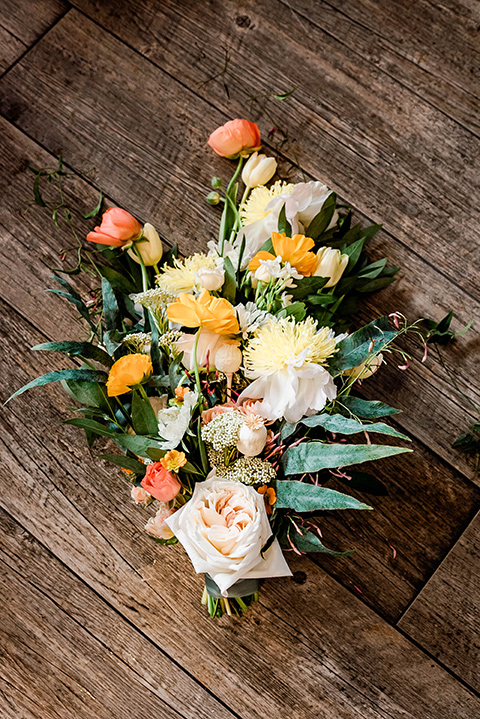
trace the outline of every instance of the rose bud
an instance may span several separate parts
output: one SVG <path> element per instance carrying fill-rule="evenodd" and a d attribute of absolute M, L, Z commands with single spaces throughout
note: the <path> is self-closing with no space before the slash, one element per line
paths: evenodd
<path fill-rule="evenodd" d="M 270 283 L 271 276 L 268 269 L 263 262 L 257 269 L 254 274 L 255 280 L 260 281 L 266 284 Z"/>
<path fill-rule="evenodd" d="M 131 490 L 131 497 L 135 504 L 147 504 L 151 498 L 148 492 L 146 492 L 144 488 L 140 486 L 133 486 Z"/>
<path fill-rule="evenodd" d="M 145 476 L 141 482 L 142 487 L 151 495 L 156 499 L 162 502 L 168 502 L 175 498 L 182 488 L 175 474 L 167 471 L 160 462 L 156 462 L 148 465 Z"/>
<path fill-rule="evenodd" d="M 175 537 L 172 531 L 164 521 L 173 514 L 174 510 L 165 505 L 158 510 L 155 516 L 150 518 L 145 526 L 145 530 L 151 535 L 159 539 L 167 540 Z"/>
<path fill-rule="evenodd" d="M 271 157 L 270 158 L 263 154 L 258 154 L 258 152 L 254 152 L 247 161 L 242 172 L 242 179 L 245 185 L 251 189 L 260 185 L 264 185 L 272 178 L 276 171 L 277 167 L 277 161 Z"/>
<path fill-rule="evenodd" d="M 95 231 L 88 233 L 87 240 L 95 243 L 119 247 L 140 238 L 142 232 L 142 228 L 139 222 L 128 212 L 118 207 L 114 207 L 109 209 L 103 214 L 101 225 L 96 227 Z"/>
<path fill-rule="evenodd" d="M 260 148 L 261 142 L 260 132 L 258 127 L 255 123 L 242 119 L 236 119 L 226 123 L 222 126 L 216 129 L 209 137 L 208 144 L 218 155 L 231 159 L 235 159 L 240 155 L 247 154 Z"/>
<path fill-rule="evenodd" d="M 163 256 L 163 247 L 162 242 L 155 228 L 149 223 L 145 223 L 143 230 L 143 235 L 140 240 L 136 243 L 136 247 L 139 251 L 146 266 L 152 266 L 157 264 Z M 140 264 L 140 261 L 134 249 L 130 247 L 127 251 L 130 257 L 136 262 Z"/>
<path fill-rule="evenodd" d="M 330 279 L 324 287 L 332 287 L 338 283 L 349 262 L 349 255 L 340 253 L 340 250 L 327 247 L 322 247 L 317 253 L 317 264 L 313 275 Z"/>

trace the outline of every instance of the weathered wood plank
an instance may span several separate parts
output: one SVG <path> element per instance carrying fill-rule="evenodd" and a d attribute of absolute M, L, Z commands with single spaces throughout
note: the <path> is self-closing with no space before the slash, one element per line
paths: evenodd
<path fill-rule="evenodd" d="M 479 665 L 480 661 L 480 515 L 477 515 L 459 539 L 445 559 L 399 622 L 401 628 L 456 674 L 478 691 L 480 687 Z"/>
<path fill-rule="evenodd" d="M 309 0 L 294 0 L 289 6 L 335 37 L 353 52 L 358 53 L 427 101 L 478 135 L 480 130 L 478 112 L 480 56 L 478 44 L 478 29 L 480 21 L 477 4 L 466 7 L 456 0 L 450 3 L 418 2 L 414 4 L 405 0 L 393 4 L 387 0 L 353 2 L 346 0 L 332 0 L 316 2 Z"/>
<path fill-rule="evenodd" d="M 10 34 L 15 37 L 26 46 L 31 45 L 68 10 L 69 4 L 63 0 L 20 0 L 2 0 L 0 11 L 0 26 Z"/>
<path fill-rule="evenodd" d="M 15 37 L 4 28 L 0 26 L 0 74 L 1 74 L 10 67 L 13 63 L 26 49 L 26 45 L 17 38 Z"/>
<path fill-rule="evenodd" d="M 298 87 L 289 101 L 277 105 L 274 124 L 288 128 L 293 136 L 301 139 L 296 152 L 304 168 L 350 199 L 357 208 L 376 221 L 384 222 L 386 228 L 410 247 L 427 255 L 446 275 L 451 275 L 451 255 L 462 259 L 462 286 L 477 294 L 480 248 L 475 228 L 479 220 L 478 183 L 480 140 L 358 55 L 347 51 L 342 43 L 276 0 L 260 3 L 239 4 L 238 0 L 184 3 L 143 2 L 132 23 L 127 1 L 94 5 L 91 15 L 182 83 L 231 116 L 244 112 L 250 96 Z M 229 48 L 229 100 L 224 91 L 223 78 L 209 82 L 225 65 L 225 50 Z M 35 122 L 30 113 L 15 112 L 16 121 L 24 128 Z M 93 5 L 83 0 L 80 7 L 88 9 Z"/>
<path fill-rule="evenodd" d="M 17 654 L 26 672 L 22 688 L 29 687 L 28 700 L 44 706 L 45 717 L 57 710 L 63 716 L 59 697 L 54 695 L 48 703 L 39 678 L 28 673 L 33 664 L 28 661 L 33 650 L 41 656 L 40 667 L 44 672 L 52 662 L 52 651 L 55 655 L 55 665 L 83 686 L 79 694 L 81 715 L 100 716 L 101 707 L 91 700 L 110 703 L 110 716 L 119 716 L 116 710 L 126 711 L 130 702 L 123 699 L 126 692 L 136 702 L 128 708 L 132 717 L 143 716 L 147 709 L 162 717 L 168 711 L 172 716 L 219 717 L 225 719 L 233 715 L 167 657 L 64 566 L 33 537 L 2 511 L 0 542 L 0 574 L 8 592 L 12 592 L 13 601 L 9 605 L 9 619 L 15 626 L 2 627 L 9 647 L 16 636 L 21 635 Z M 7 673 L 14 671 L 13 656 L 6 654 L 2 662 Z M 101 659 L 101 674 L 94 676 L 99 667 L 81 660 L 93 656 Z M 107 693 L 98 684 L 104 680 Z M 72 650 L 78 659 L 71 663 Z M 66 709 L 72 711 L 74 706 L 68 702 Z"/>
<path fill-rule="evenodd" d="M 65 150 L 77 169 L 86 170 L 101 159 L 97 181 L 115 199 L 140 217 L 151 221 L 172 241 L 178 240 L 183 252 L 205 247 L 205 242 L 213 236 L 215 211 L 203 205 L 201 201 L 209 175 L 221 172 L 224 165 L 204 147 L 205 128 L 197 126 L 195 118 L 200 113 L 210 128 L 223 120 L 220 114 L 188 93 L 169 78 L 90 24 L 80 16 L 75 25 L 68 17 L 36 47 L 32 74 L 38 71 L 43 79 L 50 73 L 55 62 L 55 79 L 45 86 L 45 99 L 38 99 L 32 83 L 32 105 L 22 113 L 22 125 L 53 151 Z M 380 310 L 402 309 L 407 315 L 432 314 L 432 304 L 439 319 L 451 306 L 459 317 L 459 326 L 480 313 L 480 304 L 414 254 L 385 234 L 375 241 L 374 251 L 386 251 L 405 268 L 401 278 L 388 293 L 378 294 Z M 434 418 L 435 433 L 428 439 L 438 453 L 470 476 L 472 472 L 462 456 L 450 449 L 451 443 L 461 429 L 469 424 L 469 416 L 458 404 L 458 397 L 434 364 L 433 370 L 424 370 L 434 389 L 430 395 L 433 400 L 421 405 L 420 422 L 414 412 L 408 428 L 419 428 L 421 440 L 426 441 L 429 424 L 424 421 L 430 411 Z M 446 361 L 454 363 L 462 388 L 474 397 L 480 393 L 468 384 L 474 370 L 475 356 L 463 351 L 470 341 L 468 337 L 461 342 L 459 350 L 448 349 Z M 116 120 L 107 122 L 100 132 L 96 114 L 91 112 L 85 98 L 101 97 L 107 115 Z M 75 38 L 87 47 L 80 66 L 67 50 Z M 139 103 L 157 117 L 156 126 L 161 139 L 151 137 L 150 113 L 143 113 L 139 118 L 136 108 Z M 443 407 L 435 395 L 436 389 L 449 398 L 446 415 L 452 418 L 450 426 L 442 418 Z M 401 407 L 409 407 L 411 392 L 399 388 L 398 400 Z M 141 75 L 144 81 L 126 90 L 125 81 Z M 160 100 L 155 89 L 161 86 L 163 95 Z M 13 137 L 10 145 L 18 145 L 18 137 Z M 125 104 L 125 92 L 132 94 Z M 116 69 L 114 78 L 110 70 L 113 65 Z M 182 107 L 181 113 L 175 113 L 175 107 Z M 31 192 L 26 182 L 24 193 Z M 458 365 L 459 354 L 463 361 Z"/>

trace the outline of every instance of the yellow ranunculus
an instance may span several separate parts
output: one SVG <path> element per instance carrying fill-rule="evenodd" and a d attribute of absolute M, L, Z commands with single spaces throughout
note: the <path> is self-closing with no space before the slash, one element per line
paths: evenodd
<path fill-rule="evenodd" d="M 130 392 L 132 387 L 141 383 L 151 375 L 153 371 L 152 363 L 149 356 L 141 353 L 137 353 L 124 356 L 114 363 L 110 370 L 107 382 L 107 395 L 113 397 L 118 396 Z"/>
<path fill-rule="evenodd" d="M 169 472 L 176 472 L 187 463 L 187 460 L 184 452 L 179 451 L 175 450 L 169 450 L 160 461 L 161 465 Z"/>
<path fill-rule="evenodd" d="M 266 251 L 261 251 L 256 254 L 249 264 L 249 270 L 254 273 L 260 265 L 260 260 L 274 260 L 277 256 L 281 256 L 283 262 L 287 262 L 297 270 L 302 276 L 308 276 L 312 275 L 317 264 L 317 258 L 315 254 L 310 251 L 314 246 L 313 239 L 298 234 L 288 238 L 285 233 L 278 233 L 274 232 L 272 235 L 272 241 L 274 254 Z"/>
<path fill-rule="evenodd" d="M 239 332 L 239 327 L 233 306 L 227 299 L 212 297 L 207 290 L 203 290 L 199 297 L 184 293 L 180 294 L 175 302 L 169 305 L 167 309 L 167 314 L 170 321 L 190 328 L 201 327 L 217 334 L 235 334 Z"/>

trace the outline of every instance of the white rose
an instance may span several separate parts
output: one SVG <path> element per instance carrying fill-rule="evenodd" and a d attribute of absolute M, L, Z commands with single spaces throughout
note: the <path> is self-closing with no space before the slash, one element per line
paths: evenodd
<path fill-rule="evenodd" d="M 226 597 L 228 588 L 241 579 L 292 575 L 276 539 L 262 557 L 261 550 L 272 534 L 263 498 L 253 487 L 213 476 L 203 482 L 197 483 L 191 500 L 165 521 L 185 549 L 197 573 L 208 573 L 219 587 L 222 594 Z"/>
<path fill-rule="evenodd" d="M 225 272 L 222 266 L 213 268 L 201 267 L 195 274 L 195 281 L 204 289 L 211 291 L 216 291 L 220 289 L 224 283 L 225 279 Z"/>

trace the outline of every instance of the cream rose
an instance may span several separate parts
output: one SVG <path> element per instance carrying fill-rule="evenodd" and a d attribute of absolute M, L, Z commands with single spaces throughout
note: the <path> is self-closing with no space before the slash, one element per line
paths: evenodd
<path fill-rule="evenodd" d="M 216 583 L 223 595 L 227 595 L 228 588 L 241 579 L 292 575 L 276 539 L 262 558 L 261 551 L 272 533 L 263 498 L 253 487 L 213 476 L 204 481 L 196 484 L 192 499 L 165 521 L 187 552 L 197 573 L 208 573 Z"/>

